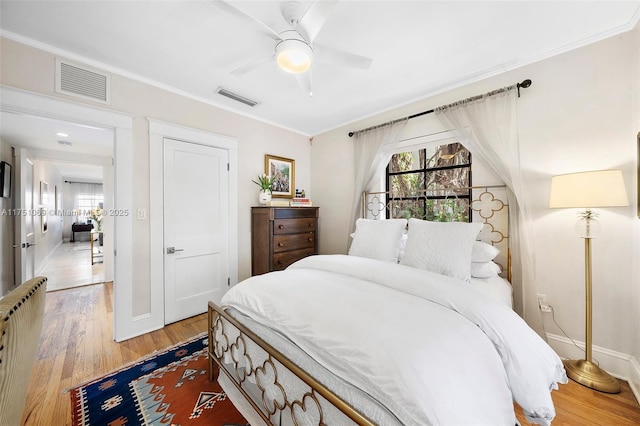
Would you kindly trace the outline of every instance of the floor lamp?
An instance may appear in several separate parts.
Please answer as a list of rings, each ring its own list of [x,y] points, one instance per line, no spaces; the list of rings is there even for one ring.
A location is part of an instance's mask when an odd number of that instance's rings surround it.
[[[552,181],[549,208],[586,208],[579,215],[579,220],[576,228],[585,242],[585,294],[586,298],[585,335],[585,359],[577,360],[565,360],[564,365],[568,376],[575,381],[590,388],[607,393],[616,393],[621,392],[619,382],[592,361],[592,304],[591,239],[595,238],[601,224],[595,220],[596,214],[590,208],[597,207],[608,207],[629,206],[621,170],[602,170],[553,176]]]

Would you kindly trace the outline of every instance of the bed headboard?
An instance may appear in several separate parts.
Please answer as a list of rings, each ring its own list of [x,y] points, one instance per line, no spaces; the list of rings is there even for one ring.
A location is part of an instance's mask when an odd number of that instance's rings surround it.
[[[490,186],[477,186],[451,189],[411,190],[405,193],[397,191],[381,192],[364,192],[362,196],[362,217],[372,219],[399,218],[414,218],[435,221],[467,221],[483,223],[484,226],[477,239],[491,244],[500,249],[500,253],[494,261],[500,265],[503,271],[502,276],[511,282],[511,267],[509,221],[509,207],[507,199],[507,189],[505,185],[492,185]]]

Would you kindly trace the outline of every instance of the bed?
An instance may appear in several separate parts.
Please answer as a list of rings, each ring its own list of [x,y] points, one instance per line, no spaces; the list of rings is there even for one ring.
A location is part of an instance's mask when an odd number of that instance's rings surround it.
[[[364,216],[358,220],[348,255],[320,255],[304,258],[285,270],[253,277],[231,288],[219,306],[209,302],[209,358],[211,379],[217,378],[229,396],[251,424],[298,425],[412,425],[517,424],[512,401],[519,404],[530,421],[549,425],[555,414],[550,392],[567,379],[560,358],[511,308],[510,267],[508,220],[504,216],[506,195],[498,202],[499,187],[469,188],[470,197],[461,201],[458,193],[448,194],[434,204],[439,214],[458,214],[460,204],[473,221],[444,223],[415,218],[434,214],[425,210],[424,194],[363,194]]]

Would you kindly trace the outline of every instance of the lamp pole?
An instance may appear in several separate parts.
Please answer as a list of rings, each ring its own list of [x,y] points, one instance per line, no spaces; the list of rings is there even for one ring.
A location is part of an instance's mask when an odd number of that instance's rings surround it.
[[[618,381],[592,361],[592,272],[591,239],[593,238],[591,234],[591,226],[592,214],[590,210],[587,210],[584,216],[586,220],[586,231],[583,237],[585,241],[585,353],[585,360],[565,360],[563,361],[568,377],[577,382],[590,388],[607,393],[619,393],[621,389]]]

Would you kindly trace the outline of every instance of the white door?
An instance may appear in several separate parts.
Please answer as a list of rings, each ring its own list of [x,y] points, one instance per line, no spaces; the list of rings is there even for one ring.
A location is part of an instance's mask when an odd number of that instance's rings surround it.
[[[229,287],[228,259],[229,255],[228,226],[228,195],[229,179],[227,150],[164,138],[164,248],[165,324],[205,312],[209,299],[218,303]]]
[[[34,276],[35,264],[35,223],[39,224],[40,215],[39,217],[34,208],[34,163],[29,153],[24,149],[17,149],[15,158],[16,168],[15,173],[16,183],[15,187],[16,199],[15,207],[16,209],[14,243],[14,254],[15,276],[14,285],[18,285]]]

